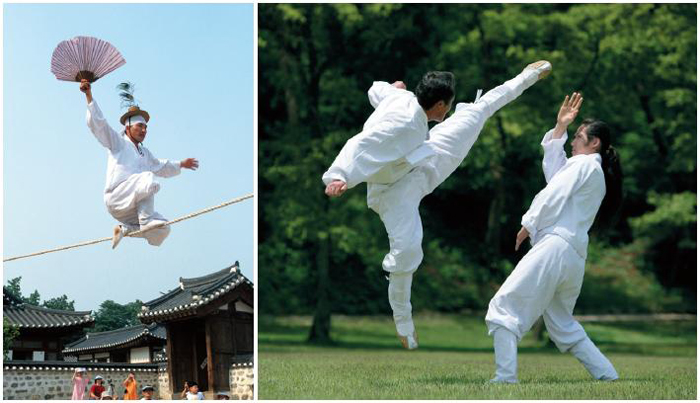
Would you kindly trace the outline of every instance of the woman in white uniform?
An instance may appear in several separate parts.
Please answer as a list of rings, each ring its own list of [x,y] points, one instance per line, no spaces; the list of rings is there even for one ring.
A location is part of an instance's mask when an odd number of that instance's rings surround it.
[[[496,375],[491,382],[502,383],[517,383],[517,344],[538,318],[542,315],[549,335],[561,352],[571,352],[586,368],[596,380],[616,380],[618,375],[610,362],[590,340],[580,324],[573,317],[573,310],[582,286],[588,241],[588,232],[600,208],[602,221],[607,221],[620,205],[622,193],[622,177],[618,155],[610,143],[610,129],[603,121],[585,120],[577,130],[572,143],[572,157],[567,159],[563,146],[567,139],[566,129],[576,117],[583,101],[580,94],[574,93],[570,99],[567,95],[559,112],[555,128],[546,133],[541,144],[544,149],[543,169],[547,185],[534,199],[530,208],[521,219],[522,227],[516,238],[516,251],[525,239],[530,238],[533,247],[521,260],[490,302],[486,318],[489,334],[494,337]]]

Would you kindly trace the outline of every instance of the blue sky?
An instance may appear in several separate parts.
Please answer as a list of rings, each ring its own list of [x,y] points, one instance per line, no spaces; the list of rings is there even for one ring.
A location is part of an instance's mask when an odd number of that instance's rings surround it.
[[[93,95],[113,128],[122,130],[118,120],[123,112],[115,86],[126,79],[136,85],[136,97],[151,116],[145,145],[156,157],[178,160],[193,156],[200,160],[199,171],[184,170],[180,176],[159,179],[162,188],[156,196],[156,210],[170,220],[254,191],[253,70],[253,6],[249,4],[121,4],[101,5],[79,4],[5,4],[3,20],[3,254],[5,258],[108,236],[116,222],[107,212],[103,202],[107,153],[91,134],[85,123],[86,102],[76,83],[57,81],[50,71],[51,53],[60,41],[81,35],[98,37],[113,44],[126,59],[126,64],[93,84]],[[101,302],[108,299],[121,303],[150,300],[177,286],[179,277],[195,277],[219,270],[239,259],[243,273],[253,281],[254,227],[254,198],[172,226],[172,233],[160,248],[149,246],[143,239],[125,238],[115,251],[104,243],[2,264],[4,281],[21,275],[24,296],[37,289],[44,300],[64,294],[75,301],[77,310],[96,310]]]

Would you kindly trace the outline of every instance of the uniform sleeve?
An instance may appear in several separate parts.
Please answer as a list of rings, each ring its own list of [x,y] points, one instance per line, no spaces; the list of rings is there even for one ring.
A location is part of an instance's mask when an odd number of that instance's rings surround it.
[[[582,185],[590,175],[592,171],[590,164],[585,159],[571,164],[565,168],[560,170],[557,175],[553,177],[546,187],[535,197],[529,209],[522,217],[521,224],[530,234],[531,239],[535,239],[539,231],[552,225],[558,221],[567,202],[570,198]]]
[[[554,176],[561,168],[565,166],[567,159],[566,153],[564,149],[564,144],[566,143],[568,136],[566,132],[564,134],[560,139],[553,139],[552,136],[554,129],[552,129],[546,133],[541,143],[544,150],[544,155],[542,165],[546,181],[549,183]]]
[[[153,156],[150,150],[146,150],[149,162],[150,170],[157,176],[166,178],[175,176],[181,173],[181,167],[179,161],[173,161],[165,159],[158,159]]]
[[[368,91],[368,97],[370,102],[372,106],[376,109],[381,102],[388,96],[402,92],[404,93],[408,92],[408,91],[394,87],[394,86],[386,82],[376,81]]]
[[[122,144],[120,136],[107,122],[95,100],[93,100],[88,106],[86,118],[88,127],[99,142],[105,147],[114,153],[118,152]]]
[[[406,156],[424,142],[425,134],[411,127],[400,126],[387,121],[372,127],[371,131],[364,131],[347,141],[329,169],[324,173],[322,179],[326,185],[335,180],[340,180],[346,183],[349,189],[367,180],[388,164]]]

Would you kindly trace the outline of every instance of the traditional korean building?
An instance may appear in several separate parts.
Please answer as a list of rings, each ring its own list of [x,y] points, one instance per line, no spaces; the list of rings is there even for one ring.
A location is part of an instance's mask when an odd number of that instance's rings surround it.
[[[9,361],[55,361],[63,359],[62,352],[65,345],[74,341],[82,336],[86,327],[94,326],[95,320],[90,311],[68,311],[45,308],[25,303],[10,292],[7,288],[3,286],[3,317],[7,319],[11,325],[16,326],[19,330],[19,336],[13,340],[8,356]]]
[[[160,297],[145,303],[139,316],[143,323],[159,322],[165,326],[167,335],[166,351],[168,364],[168,376],[169,384],[171,392],[179,392],[186,381],[196,381],[207,398],[213,398],[216,391],[230,391],[230,370],[240,357],[250,357],[253,352],[253,285],[240,271],[237,261],[233,266],[201,277],[179,279],[179,286]]]
[[[165,327],[156,323],[149,325],[141,324],[111,331],[88,333],[80,339],[67,345],[63,351],[65,357],[74,357],[76,361],[123,363],[139,364],[156,362],[163,353],[166,342],[166,334]]]

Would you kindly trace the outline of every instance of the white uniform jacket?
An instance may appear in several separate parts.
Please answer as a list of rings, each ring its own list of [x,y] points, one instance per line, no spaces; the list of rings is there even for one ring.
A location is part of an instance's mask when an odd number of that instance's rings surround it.
[[[147,172],[153,172],[156,176],[171,177],[179,174],[181,170],[179,162],[155,158],[148,149],[142,146],[137,148],[124,132],[118,133],[108,124],[94,99],[88,106],[87,113],[87,124],[94,136],[108,151],[108,163],[105,190],[106,195],[132,175]]]
[[[566,133],[559,139],[552,139],[553,129],[545,134],[541,144],[544,148],[543,169],[547,185],[534,199],[529,209],[522,218],[521,224],[528,230],[533,246],[547,234],[555,234],[569,243],[584,260],[587,256],[588,234],[605,194],[605,182],[601,164],[601,156],[597,153],[586,155],[578,155],[567,159],[563,147],[567,139]]]
[[[335,180],[344,181],[349,189],[363,182],[387,184],[394,183],[412,169],[416,163],[433,154],[432,150],[423,143],[428,137],[428,121],[427,116],[412,92],[397,88],[386,82],[375,82],[368,92],[370,102],[375,109],[363,127],[363,131],[348,140],[331,166],[323,175],[323,180],[326,185]]]

